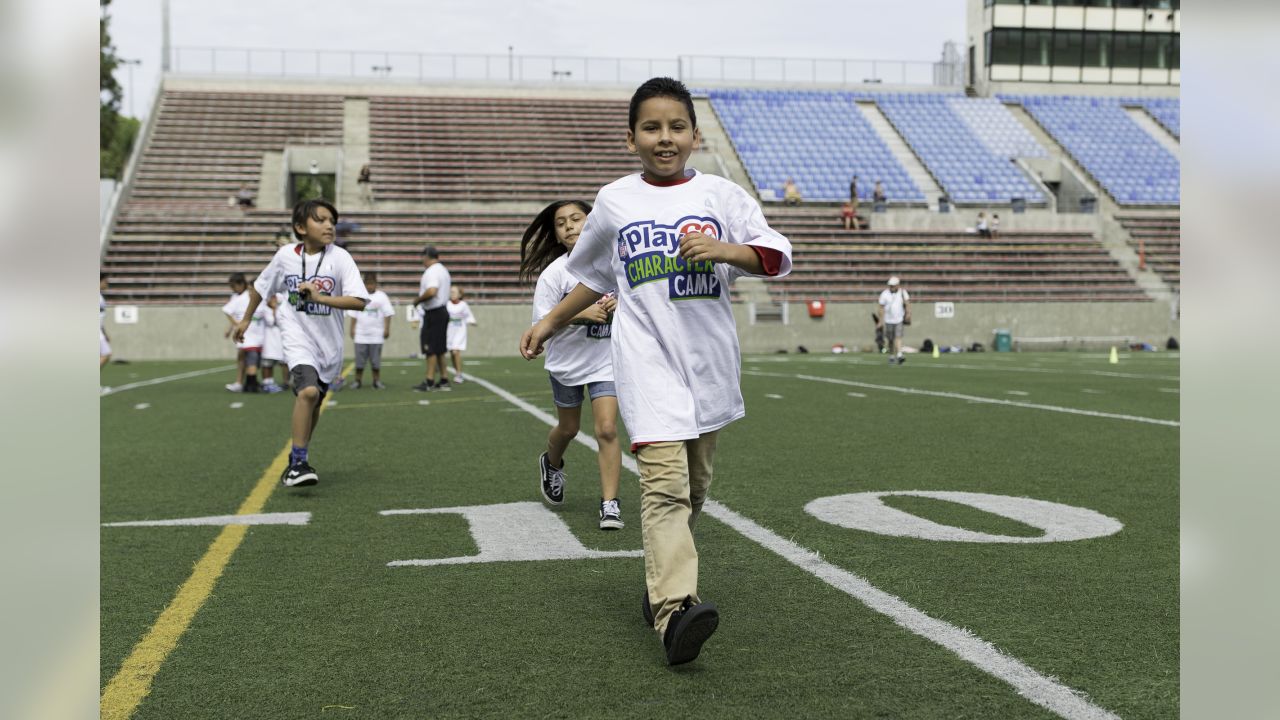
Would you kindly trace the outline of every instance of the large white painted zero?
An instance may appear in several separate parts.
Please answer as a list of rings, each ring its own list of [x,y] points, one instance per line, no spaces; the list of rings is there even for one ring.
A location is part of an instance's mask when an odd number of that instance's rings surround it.
[[[803,510],[818,519],[842,527],[885,535],[940,541],[995,543],[1038,543],[1072,541],[1108,536],[1121,530],[1123,526],[1119,521],[1089,509],[1029,498],[979,493],[940,491],[885,491],[848,494],[816,499],[807,504]],[[988,534],[942,524],[885,505],[881,498],[894,495],[932,498],[966,505],[1038,528],[1044,532],[1042,536],[1026,537]]]

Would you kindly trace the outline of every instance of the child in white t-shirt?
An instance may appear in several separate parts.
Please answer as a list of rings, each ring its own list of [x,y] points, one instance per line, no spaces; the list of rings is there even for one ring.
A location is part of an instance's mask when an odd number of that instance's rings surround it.
[[[621,411],[641,473],[641,516],[647,587],[643,608],[661,637],[669,664],[692,661],[720,622],[714,605],[699,599],[697,584],[698,556],[691,531],[711,483],[716,435],[721,428],[746,414],[740,388],[740,353],[727,285],[743,275],[782,277],[791,271],[790,242],[768,226],[757,202],[738,186],[722,178],[685,169],[689,157],[700,141],[692,99],[682,82],[658,77],[643,84],[631,98],[626,138],[628,149],[638,156],[644,171],[608,184],[599,193],[566,268],[580,283],[521,338],[520,349],[525,358],[535,358],[559,329],[610,291],[619,292],[611,342],[613,366]]]
[[[350,325],[350,333],[355,345],[355,382],[353,388],[359,390],[362,386],[362,378],[365,364],[371,364],[373,389],[385,389],[385,385],[380,381],[381,356],[384,342],[390,335],[391,319],[394,315],[394,309],[390,300],[386,293],[377,289],[377,277],[375,272],[365,272],[364,277],[365,286],[370,294],[369,301],[362,312],[352,314]]]
[[[225,386],[228,391],[252,393],[259,391],[258,374],[268,326],[274,324],[274,314],[266,305],[259,305],[250,316],[250,324],[243,338],[236,343],[237,351],[237,381]],[[249,301],[248,284],[244,274],[237,272],[230,275],[229,282],[233,294],[229,301],[223,306],[222,311],[228,317],[230,324],[223,337],[230,337],[241,320],[245,318]]]
[[[604,297],[577,313],[570,322],[547,340],[545,366],[549,375],[558,421],[548,435],[547,449],[538,459],[542,499],[555,507],[563,504],[565,481],[564,452],[578,433],[584,394],[590,397],[598,452],[601,491],[598,526],[605,531],[624,527],[618,499],[621,459],[616,427],[618,406],[611,356],[611,314],[617,302],[611,297]],[[564,269],[592,206],[582,201],[556,201],[543,210],[525,231],[521,245],[521,281],[537,276],[532,320],[536,325],[579,283]]]
[[[449,319],[446,336],[446,349],[450,352],[453,366],[453,384],[461,384],[465,381],[462,372],[462,352],[467,349],[468,325],[478,325],[477,321],[464,297],[464,293],[461,287],[457,285],[451,285],[449,300],[446,306]]]
[[[300,242],[280,248],[249,290],[249,302],[245,316],[252,316],[264,297],[283,291],[288,296],[279,313],[285,357],[296,397],[292,417],[292,447],[289,464],[281,476],[282,485],[291,487],[317,484],[318,475],[308,462],[308,447],[319,417],[321,402],[332,382],[341,375],[344,341],[343,310],[362,311],[369,297],[355,262],[346,251],[333,245],[338,211],[325,200],[305,200],[294,206],[292,218],[293,232]],[[243,319],[235,327],[234,336],[237,341],[243,340],[250,321]]]

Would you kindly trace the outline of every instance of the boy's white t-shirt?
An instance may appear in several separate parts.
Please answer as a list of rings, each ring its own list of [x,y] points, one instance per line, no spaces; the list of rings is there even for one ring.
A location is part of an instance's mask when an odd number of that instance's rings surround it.
[[[544,367],[557,382],[568,387],[576,387],[595,382],[612,382],[614,378],[610,341],[612,324],[583,323],[567,325],[545,343],[544,354]],[[567,270],[569,255],[562,255],[554,260],[540,273],[534,294],[533,324],[543,319],[579,282]]]
[[[725,242],[770,248],[782,254],[778,278],[791,272],[791,242],[768,226],[758,203],[736,184],[717,176],[694,172],[688,181],[673,186],[652,186],[635,173],[601,189],[567,264],[568,273],[595,292],[618,292],[611,344],[613,365],[621,413],[633,443],[687,440],[718,429],[746,414],[740,388],[740,352],[728,289],[729,281],[749,273],[729,264],[687,263],[677,255],[679,237],[696,230]]]
[[[273,310],[268,307],[267,311],[272,319],[267,325],[262,352],[262,359],[283,363],[285,360],[283,352],[283,342],[281,330],[278,323],[273,320],[279,317],[279,311]],[[275,296],[278,308],[286,302],[285,293],[278,293]],[[261,305],[266,305],[265,298]]]
[[[301,311],[294,307],[297,288],[302,280],[303,243],[296,243],[280,248],[253,285],[261,297],[284,291],[287,297],[278,310],[277,321],[282,331],[285,360],[288,366],[309,365],[315,368],[322,383],[331,383],[341,372],[344,344],[344,311],[309,301]],[[358,268],[348,252],[335,245],[329,245],[320,253],[306,256],[306,281],[315,283],[327,295],[356,297],[367,301],[369,297]]]
[[[364,310],[354,314],[355,324],[355,333],[354,342],[358,344],[384,344],[385,318],[392,317],[395,311],[388,296],[381,289],[371,293],[367,304]]]
[[[900,288],[898,292],[894,293],[887,289],[881,292],[878,303],[885,308],[883,321],[887,324],[899,324],[903,322],[905,317],[905,303],[909,301],[909,295],[904,288]]]
[[[265,343],[267,326],[275,324],[269,308],[265,302],[259,304],[241,342],[236,343],[237,349],[255,348],[262,349]],[[249,302],[249,294],[247,289],[241,293],[233,294],[227,303],[222,307],[222,311],[233,318],[236,323],[240,322],[243,318]]]
[[[478,324],[468,304],[465,300],[455,303],[451,300],[445,305],[449,318],[446,334],[446,350],[466,350],[467,340],[467,324]]]

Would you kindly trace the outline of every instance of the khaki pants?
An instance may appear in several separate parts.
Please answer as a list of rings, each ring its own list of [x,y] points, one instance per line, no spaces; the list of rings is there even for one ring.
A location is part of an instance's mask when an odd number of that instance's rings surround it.
[[[636,453],[641,479],[641,523],[648,593],[655,620],[655,630],[662,635],[673,612],[677,611],[686,597],[691,597],[694,603],[700,602],[697,592],[698,557],[692,532],[712,479],[717,432],[711,432],[689,441],[654,443],[640,447]]]

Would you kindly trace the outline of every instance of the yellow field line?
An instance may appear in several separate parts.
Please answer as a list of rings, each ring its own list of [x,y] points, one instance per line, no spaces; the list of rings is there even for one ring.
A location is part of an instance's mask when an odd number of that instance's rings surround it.
[[[134,648],[119,670],[103,691],[100,704],[100,717],[104,720],[127,720],[150,691],[154,677],[209,596],[214,586],[243,540],[249,526],[243,525],[229,525],[224,527],[203,556],[195,565],[191,574],[145,636]],[[287,442],[284,448],[273,460],[235,514],[243,515],[261,513],[287,464],[292,442]],[[328,404],[327,395],[320,408],[322,414]],[[352,371],[353,363],[343,370],[344,376]]]

